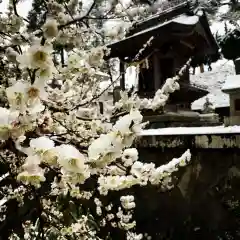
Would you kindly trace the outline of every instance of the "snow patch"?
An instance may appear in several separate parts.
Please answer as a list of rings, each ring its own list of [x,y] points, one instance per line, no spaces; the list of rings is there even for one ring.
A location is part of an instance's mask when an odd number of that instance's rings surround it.
[[[215,90],[215,91],[210,93],[203,97],[199,99],[198,99],[192,103],[191,109],[194,110],[203,110],[203,107],[205,103],[207,98],[208,98],[210,103],[212,103],[214,108],[216,108],[229,107],[230,103],[229,95],[225,93],[224,93],[220,90]]]
[[[226,81],[223,85],[222,90],[225,91],[231,90],[238,89],[240,88],[240,75],[234,75],[232,76],[228,76]]]
[[[143,136],[159,136],[188,135],[197,135],[216,134],[225,134],[240,133],[240,126],[232,126],[228,127],[222,126],[211,126],[207,127],[180,127],[153,129],[144,130],[138,135]]]
[[[226,14],[230,9],[230,5],[226,5],[228,4],[221,6],[218,8],[218,11],[217,16],[221,16],[222,14]]]
[[[199,19],[199,17],[197,16],[190,16],[182,15],[178,17],[173,20],[173,22],[180,23],[178,24],[190,25],[194,25],[198,23]]]
[[[131,66],[126,69],[125,77],[126,87],[127,89],[132,87],[133,85],[136,88],[138,84],[138,74],[137,67],[133,66]]]
[[[190,80],[191,84],[195,85],[200,86],[204,88],[210,92],[209,94],[199,99],[198,99],[192,103],[192,110],[202,110],[207,97],[208,97],[214,108],[227,107],[229,106],[229,95],[222,92],[221,89],[223,85],[228,77],[229,76],[234,76],[235,74],[235,70],[233,62],[222,59],[224,60],[220,60],[212,65],[212,71],[201,73],[194,75],[190,75]]]

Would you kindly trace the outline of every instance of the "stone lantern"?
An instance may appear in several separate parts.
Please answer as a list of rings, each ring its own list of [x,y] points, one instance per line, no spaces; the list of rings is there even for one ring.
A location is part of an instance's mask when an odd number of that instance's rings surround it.
[[[233,125],[240,125],[240,75],[231,75],[233,76],[228,76],[225,83],[222,88],[222,91],[225,93],[229,94],[230,102],[230,116],[228,124]]]

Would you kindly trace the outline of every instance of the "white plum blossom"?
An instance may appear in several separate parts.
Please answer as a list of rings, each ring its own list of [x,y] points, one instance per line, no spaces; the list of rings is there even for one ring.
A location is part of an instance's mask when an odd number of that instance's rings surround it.
[[[179,80],[177,76],[176,78],[168,78],[162,88],[162,91],[166,93],[172,93],[176,90],[179,90],[180,87],[178,83],[177,84],[177,80]]]
[[[121,196],[120,198],[121,204],[123,208],[128,210],[136,207],[136,205],[134,201],[134,197],[133,195],[129,195],[127,196]]]
[[[179,158],[175,158],[171,161],[168,163],[157,168],[153,170],[151,175],[149,179],[150,182],[155,185],[160,183],[160,181],[167,177],[171,175],[171,173],[176,172],[178,169],[178,167],[184,166],[190,161],[191,157],[190,151],[188,150]]]
[[[118,191],[124,189],[129,188],[135,185],[139,184],[139,180],[131,175],[127,175],[129,176],[100,176],[98,179],[99,187],[98,189],[101,194],[106,195],[109,190],[113,190]]]
[[[45,136],[40,137],[35,139],[32,139],[29,144],[31,149],[35,152],[40,152],[44,153],[44,152],[54,148],[55,143],[54,142],[54,141]]]
[[[102,64],[103,62],[104,53],[103,48],[97,47],[99,48],[92,48],[88,56],[88,62],[90,66],[96,67]]]
[[[19,112],[17,111],[11,111],[8,109],[0,107],[0,126],[7,126],[12,124],[17,118],[19,114]]]
[[[14,85],[6,89],[6,94],[8,98],[9,103],[12,109],[21,110],[19,111],[23,112],[27,110],[34,114],[40,112],[44,110],[44,106],[41,101],[41,99],[46,100],[47,96],[47,94],[44,88],[44,85],[40,85],[38,81],[35,84],[31,85],[30,83],[19,81],[17,81]]]
[[[143,234],[139,234],[131,232],[128,232],[127,235],[127,240],[139,240],[143,239]]]
[[[113,127],[113,130],[119,133],[122,138],[122,140],[123,144],[127,147],[130,147],[132,144],[136,136],[136,134],[140,133],[144,125],[142,122],[143,117],[139,111],[137,110],[132,110],[130,113],[120,118]]]
[[[70,169],[70,171],[63,167],[61,170],[62,175],[62,179],[69,183],[73,184],[77,184],[79,183],[81,184],[85,182],[85,180],[89,178],[91,174],[91,173],[87,165],[84,165],[84,169],[80,171],[80,169],[78,168],[71,168],[71,170],[68,166],[68,169]]]
[[[74,146],[65,144],[63,144],[54,148],[55,151],[58,155],[58,163],[67,171],[77,173],[83,173],[86,169],[86,164],[85,166],[86,159],[84,155],[77,150]]]
[[[121,158],[122,158],[123,163],[125,167],[127,167],[131,166],[134,162],[138,160],[138,152],[136,148],[127,148],[129,149],[125,149],[123,153]]]
[[[11,107],[11,108],[16,109],[23,109],[25,106],[25,100],[28,87],[29,89],[30,84],[25,82],[19,81],[17,81],[13,86],[9,87],[6,89],[6,93],[9,103]]]
[[[100,228],[104,226],[118,228],[125,231],[127,240],[139,240],[143,238],[142,234],[131,232],[137,223],[133,218],[136,204],[131,188],[135,186],[155,185],[168,189],[172,188],[172,175],[190,162],[191,155],[188,150],[181,156],[159,167],[152,163],[142,162],[137,149],[132,147],[135,139],[146,125],[143,120],[142,110],[158,111],[165,105],[171,93],[179,89],[178,82],[183,71],[189,66],[189,61],[175,78],[168,78],[152,99],[140,99],[134,90],[129,98],[130,92],[120,91],[121,99],[115,104],[107,99],[120,80],[115,78],[115,61],[106,63],[105,58],[111,51],[102,44],[111,39],[123,38],[127,29],[140,17],[136,15],[147,13],[147,8],[133,4],[131,0],[109,1],[84,1],[73,0],[57,2],[53,0],[43,1],[43,7],[34,32],[26,25],[29,19],[18,16],[18,1],[10,1],[6,13],[1,14],[0,55],[2,67],[0,95],[1,105],[7,108],[0,107],[0,137],[2,149],[1,155],[5,158],[9,177],[15,176],[19,182],[0,189],[7,199],[15,198],[21,205],[25,204],[25,199],[29,199],[40,206],[29,206],[41,210],[41,217],[35,221],[23,222],[24,238],[29,239],[41,238],[94,240],[100,239],[98,235]],[[143,46],[135,56],[137,60],[154,38],[152,36]],[[125,72],[134,70],[138,76],[140,67],[138,63],[133,63]],[[111,77],[111,81],[102,90],[102,80]],[[101,21],[101,31],[97,22],[99,12],[105,16]],[[65,221],[65,212],[71,214],[71,222]],[[69,209],[63,209],[62,200],[66,200]],[[96,206],[95,211],[91,216],[93,200]],[[105,197],[108,193],[117,191],[111,197]],[[105,71],[109,64],[108,74],[99,72]],[[15,234],[8,239],[18,239]],[[8,200],[0,200],[1,206]],[[118,194],[117,199],[111,198]],[[18,189],[24,189],[17,193]],[[144,237],[149,238],[145,233]],[[73,206],[73,211],[69,208]]]
[[[130,171],[132,175],[139,179],[141,185],[147,185],[149,178],[149,177],[152,173],[155,168],[155,164],[153,163],[148,163],[150,164],[143,163],[139,161],[136,161],[132,166]]]
[[[142,129],[142,124],[143,117],[139,111],[137,110],[132,110],[130,113],[120,118],[116,123],[113,128],[114,130],[119,131],[122,135],[130,133],[139,133]]]
[[[83,107],[79,108],[78,109],[76,113],[77,116],[80,117],[93,118],[96,113],[96,110],[93,108],[81,108]]]
[[[89,161],[94,163],[98,166],[103,166],[108,164],[115,160],[121,156],[122,145],[118,137],[114,132],[111,132],[107,134],[103,134],[98,138],[92,142],[88,149],[88,155]]]
[[[21,68],[28,68],[37,70],[37,74],[38,76],[43,78],[47,77],[51,77],[52,72],[56,71],[55,70],[53,63],[52,56],[51,58],[52,49],[52,45],[50,44],[40,45],[40,43],[36,43],[30,47],[23,55],[19,55],[17,58]]]
[[[152,109],[152,110],[156,110],[159,109],[159,108],[164,106],[169,96],[162,91],[162,89],[159,89],[155,94],[155,95],[151,103],[150,104],[150,105]]]
[[[43,29],[44,37],[48,39],[51,39],[57,36],[58,32],[58,24],[56,20],[54,19],[47,19],[44,25],[43,24]]]
[[[18,174],[17,179],[27,184],[31,184],[37,187],[40,187],[40,182],[42,182],[46,180],[44,175],[44,171],[39,165],[41,161],[39,156],[35,155],[31,156],[29,156],[27,157],[23,166],[23,169],[24,171]]]
[[[11,111],[8,109],[0,107],[0,139],[2,140],[6,140],[10,137],[11,133],[11,130],[13,126],[15,121],[16,121],[19,114],[19,112],[15,111]]]

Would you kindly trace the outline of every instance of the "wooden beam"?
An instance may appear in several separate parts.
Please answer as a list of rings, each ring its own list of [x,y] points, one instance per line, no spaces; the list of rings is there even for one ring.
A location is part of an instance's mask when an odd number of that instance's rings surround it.
[[[152,81],[154,81],[154,87],[155,93],[161,86],[161,74],[160,63],[159,58],[157,54],[157,53],[156,51],[153,55],[153,72],[154,70],[153,76],[154,80],[153,78]],[[151,82],[151,79],[149,79],[150,80]]]
[[[120,76],[121,74],[120,82],[120,86],[122,90],[125,90],[125,66],[124,62],[120,59]]]

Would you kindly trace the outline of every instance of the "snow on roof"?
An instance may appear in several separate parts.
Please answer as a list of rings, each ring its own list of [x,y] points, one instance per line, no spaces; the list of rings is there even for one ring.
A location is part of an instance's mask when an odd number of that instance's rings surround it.
[[[173,22],[180,23],[178,24],[190,25],[194,25],[198,23],[199,19],[199,17],[197,16],[192,16],[182,15],[178,17],[174,19],[173,18]]]
[[[214,108],[228,107],[230,104],[229,95],[225,93],[224,93],[220,90],[216,90],[214,91],[199,99],[198,99],[192,103],[191,108],[193,110],[203,110],[203,107],[206,101],[206,98],[208,98],[210,103],[212,103]]]
[[[213,90],[217,89],[221,89],[222,85],[226,80],[229,75],[235,75],[235,71],[234,66],[230,61],[224,60],[220,60],[215,63],[211,64],[212,70],[213,71],[207,71],[207,70],[203,73],[199,73],[195,75],[190,75],[190,82],[197,85],[202,86],[206,89],[211,92]]]
[[[240,89],[240,75],[231,75],[233,76],[228,76],[226,82],[223,84],[222,89],[224,91],[232,90],[236,89]]]
[[[221,126],[211,126],[207,127],[174,127],[155,129],[142,130],[142,132],[138,135],[141,136],[159,136],[188,135],[197,135],[216,134],[230,134],[235,133],[240,134],[240,126],[231,126],[227,127]]]
[[[126,88],[132,88],[130,87],[134,86],[136,87],[138,83],[138,72],[137,67],[133,66],[131,66],[127,68],[126,71],[125,76]]]
[[[212,64],[212,71],[209,71],[190,76],[190,81],[193,85],[197,85],[202,87],[209,91],[210,93],[202,98],[198,99],[192,103],[192,110],[202,110],[207,97],[208,97],[210,101],[213,105],[213,107],[217,108],[222,107],[228,107],[230,103],[229,102],[229,96],[221,91],[221,89],[227,78],[227,77],[235,74],[235,69],[233,63],[224,59],[223,60],[219,60],[218,62]]]

